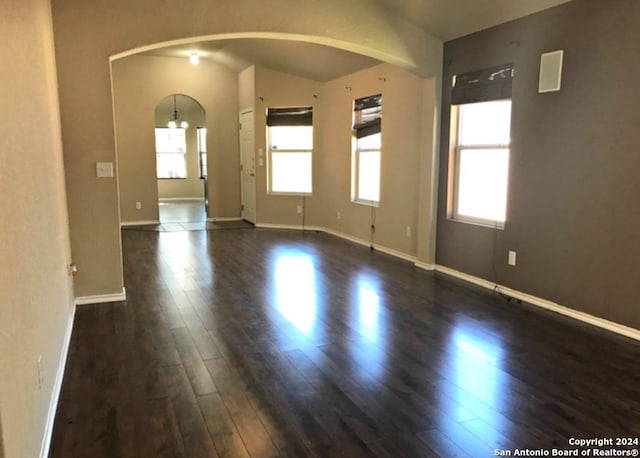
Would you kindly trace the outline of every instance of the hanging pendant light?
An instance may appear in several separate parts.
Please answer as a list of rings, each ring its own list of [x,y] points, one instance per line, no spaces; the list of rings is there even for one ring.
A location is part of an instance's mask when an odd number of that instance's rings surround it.
[[[174,100],[174,109],[173,114],[169,122],[168,123],[168,127],[171,128],[176,128],[180,125],[180,128],[184,129],[188,128],[188,124],[186,120],[179,120],[176,101],[176,95],[173,96]]]

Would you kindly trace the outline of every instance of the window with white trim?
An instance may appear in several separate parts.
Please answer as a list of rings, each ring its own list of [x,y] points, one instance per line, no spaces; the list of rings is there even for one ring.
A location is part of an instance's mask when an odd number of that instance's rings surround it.
[[[380,94],[354,100],[353,125],[353,140],[351,198],[353,202],[377,206],[380,200],[381,160],[382,139],[381,134],[381,108],[382,96]]]
[[[513,74],[513,67],[509,65],[460,76],[454,84],[453,103],[451,112],[452,156],[450,171],[452,173],[449,216],[455,220],[500,228],[504,228],[507,214],[508,173],[509,167],[511,127],[511,82]]]
[[[310,195],[312,191],[312,167],[313,143],[312,107],[296,107],[294,108],[284,108],[268,109],[267,116],[268,140],[268,188],[270,194],[299,194]]]
[[[179,128],[156,128],[155,131],[157,174],[157,179],[183,179],[187,178],[186,156],[186,133],[185,129]]]
[[[198,150],[199,164],[200,178],[202,179],[207,177],[207,160],[206,137],[206,133],[207,131],[205,127],[197,127],[197,146]]]

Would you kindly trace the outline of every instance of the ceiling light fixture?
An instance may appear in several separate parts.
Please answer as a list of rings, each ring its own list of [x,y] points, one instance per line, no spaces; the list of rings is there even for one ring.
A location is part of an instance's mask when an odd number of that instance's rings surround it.
[[[197,52],[190,52],[189,57],[191,64],[196,65],[199,63],[199,53]]]
[[[176,95],[173,96],[174,100],[174,110],[171,118],[169,122],[168,123],[168,127],[171,128],[177,128],[179,124],[179,127],[183,129],[187,129],[188,125],[187,121],[183,120],[179,120],[176,101]]]

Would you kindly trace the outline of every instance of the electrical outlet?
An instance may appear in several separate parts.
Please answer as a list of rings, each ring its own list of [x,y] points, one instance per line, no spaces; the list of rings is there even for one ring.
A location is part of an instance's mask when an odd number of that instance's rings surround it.
[[[406,229],[406,235],[407,237],[411,237],[412,232],[411,227],[412,226],[407,226]]]
[[[339,210],[337,213],[337,219],[340,220],[341,220],[341,213]]]
[[[510,250],[508,252],[508,265],[512,266],[516,266],[516,251]]]
[[[297,213],[300,214],[302,213],[302,207],[303,206],[299,205],[297,207]]]
[[[137,203],[136,201],[136,209],[139,210],[142,208],[142,203],[138,201]]]

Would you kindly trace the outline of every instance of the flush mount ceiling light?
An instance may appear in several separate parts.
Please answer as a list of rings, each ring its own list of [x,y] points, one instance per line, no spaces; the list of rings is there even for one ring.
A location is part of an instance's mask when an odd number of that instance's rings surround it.
[[[177,128],[179,124],[181,129],[185,129],[188,127],[188,123],[184,120],[179,120],[176,101],[176,95],[173,96],[174,100],[174,110],[171,118],[169,122],[168,123],[168,127],[171,128]]]
[[[197,52],[190,52],[189,57],[191,64],[196,65],[199,63],[199,53]]]

